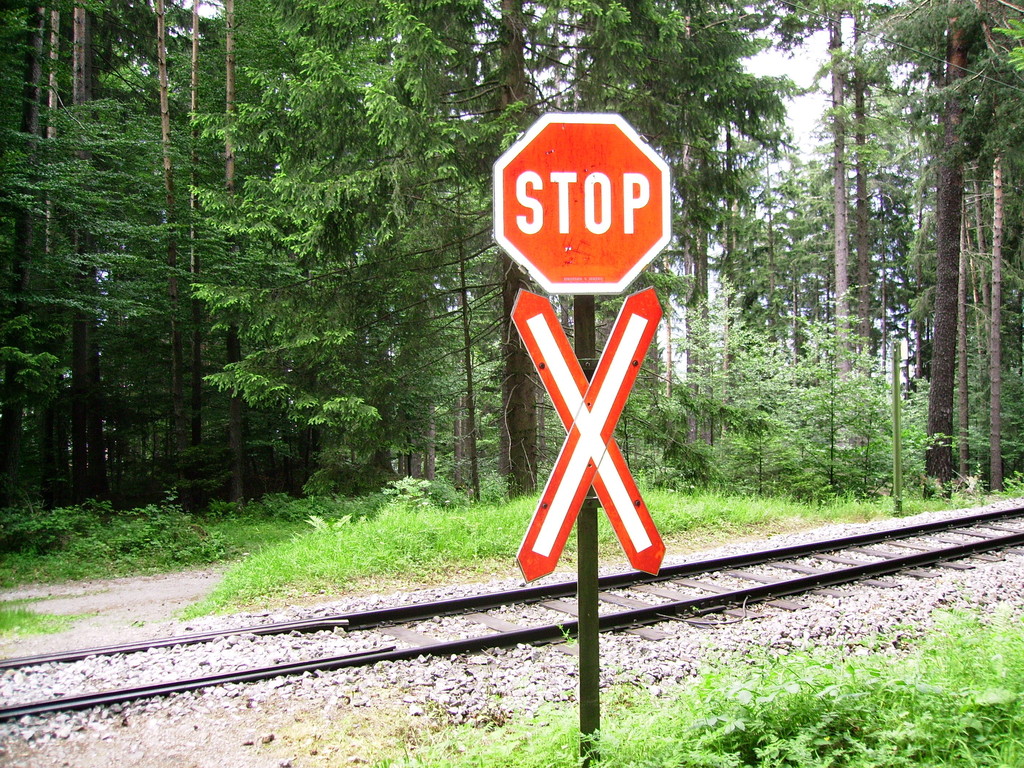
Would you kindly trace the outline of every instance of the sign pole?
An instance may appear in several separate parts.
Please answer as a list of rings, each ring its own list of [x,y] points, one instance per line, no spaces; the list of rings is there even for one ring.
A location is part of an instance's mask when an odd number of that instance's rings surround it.
[[[904,348],[906,341],[899,341],[894,338],[893,343],[892,378],[892,413],[893,435],[893,489],[892,487],[894,513],[898,515],[902,514],[902,477],[903,473],[902,460],[901,392],[901,367],[905,355]]]
[[[583,502],[577,521],[577,550],[578,567],[577,590],[579,666],[580,754],[585,768],[589,767],[598,757],[597,737],[600,729],[600,666],[598,596],[598,501],[592,488]],[[575,352],[589,382],[593,379],[596,363],[596,336],[595,299],[593,295],[575,295],[574,302]]]
[[[663,314],[652,288],[627,297],[599,360],[596,349],[595,294],[621,294],[671,240],[672,191],[669,166],[620,115],[556,112],[542,116],[494,163],[494,240],[549,293],[574,295],[575,347],[574,351],[548,299],[521,290],[511,314],[567,433],[516,558],[527,582],[551,574],[575,523],[578,537],[578,614],[580,758],[588,768],[598,759],[600,668],[598,594],[598,507],[603,508],[633,567],[657,574],[666,549],[612,433]]]

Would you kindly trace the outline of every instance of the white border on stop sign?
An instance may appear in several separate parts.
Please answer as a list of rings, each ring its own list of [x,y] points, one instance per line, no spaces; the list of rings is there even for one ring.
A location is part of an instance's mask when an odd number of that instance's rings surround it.
[[[626,120],[616,113],[547,113],[531,125],[524,134],[499,157],[493,167],[493,232],[495,241],[519,264],[530,274],[545,291],[552,294],[579,294],[610,295],[623,293],[653,259],[671,241],[671,170],[665,160],[658,155]],[[552,282],[545,277],[529,258],[505,237],[503,222],[504,196],[502,176],[507,165],[516,157],[551,123],[591,124],[616,125],[649,160],[662,171],[662,233],[656,242],[619,282]]]

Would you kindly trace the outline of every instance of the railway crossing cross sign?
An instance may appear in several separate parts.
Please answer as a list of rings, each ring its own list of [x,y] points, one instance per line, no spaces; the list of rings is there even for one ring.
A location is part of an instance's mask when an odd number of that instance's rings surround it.
[[[592,485],[630,561],[636,569],[657,574],[665,552],[664,545],[612,434],[663,313],[653,288],[627,297],[590,383],[571,348],[552,305],[543,296],[520,290],[512,316],[566,431],[567,435],[518,554],[518,562],[527,582],[553,572],[588,490]]]
[[[621,116],[613,114],[545,114],[495,162],[494,170],[494,232],[496,241],[549,293],[584,294],[617,294],[623,292],[639,273],[670,242],[670,175],[668,166]]]

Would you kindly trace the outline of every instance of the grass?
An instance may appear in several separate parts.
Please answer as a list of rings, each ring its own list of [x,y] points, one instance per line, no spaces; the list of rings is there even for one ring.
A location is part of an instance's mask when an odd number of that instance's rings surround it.
[[[19,600],[11,602],[0,602],[0,639],[5,639],[30,635],[53,633],[61,631],[69,626],[75,617],[38,613],[26,608]]]
[[[384,504],[378,513],[359,517],[342,514],[346,508],[324,509],[318,525],[265,548],[232,567],[209,597],[187,610],[186,617],[247,607],[267,600],[367,586],[378,589],[389,580],[403,579],[427,583],[445,580],[517,575],[514,558],[536,504],[535,498],[471,506],[439,505],[421,497],[395,499]],[[673,550],[681,551],[719,543],[739,535],[758,536],[830,522],[869,520],[888,516],[891,505],[887,499],[872,502],[850,501],[814,506],[779,500],[703,494],[686,495],[660,490],[644,493],[660,532]],[[603,564],[615,567],[628,567],[612,529],[602,514],[600,535]],[[571,536],[562,565],[569,571],[573,566],[575,543]],[[925,502],[906,503],[909,515],[925,509]],[[950,506],[949,502],[931,501],[927,507],[936,509]]]
[[[534,503],[527,499],[508,503],[450,508],[427,505],[389,504],[373,517],[357,520],[335,519],[318,530],[310,526],[306,531],[274,546],[264,548],[230,569],[209,597],[188,611],[189,616],[251,604],[260,600],[299,593],[350,588],[362,579],[430,578],[429,574],[448,574],[457,567],[464,577],[483,563],[507,557],[510,568]]]
[[[0,588],[30,582],[55,582],[168,571],[217,563],[232,563],[222,583],[208,599],[189,610],[188,617],[332,590],[375,589],[412,582],[424,584],[517,574],[514,558],[537,502],[532,498],[469,505],[464,497],[441,485],[406,478],[379,494],[356,499],[267,497],[242,509],[229,504],[216,504],[203,515],[188,514],[170,502],[122,512],[97,502],[55,510],[0,510]],[[739,537],[763,536],[832,521],[865,520],[889,515],[890,500],[848,501],[816,506],[772,499],[652,490],[644,493],[660,532],[673,552],[689,551]],[[611,567],[629,567],[603,514],[600,518],[602,563]],[[574,540],[572,536],[561,564],[568,572],[574,568]],[[906,501],[908,514],[926,509],[924,502]],[[931,501],[927,508],[950,507],[950,502]]]
[[[0,588],[33,582],[48,583],[162,572],[240,559],[255,551],[284,541],[309,527],[300,519],[295,519],[287,508],[272,512],[255,505],[255,514],[239,514],[234,510],[204,516],[187,514],[174,504],[152,505],[138,509],[114,511],[108,504],[93,502],[74,507],[49,510],[0,510]]]
[[[860,522],[892,517],[891,499],[840,499],[817,505],[777,498],[701,493],[684,494],[663,490],[644,491],[644,497],[663,536],[692,540],[695,533],[701,538],[707,536],[717,539],[734,538],[738,535],[757,535],[766,530],[771,532],[830,523]],[[958,499],[955,504],[940,499],[920,500],[904,500],[904,515],[912,515],[927,511],[965,506],[978,502]]]
[[[986,766],[1007,768],[1024,764],[1024,624],[1007,610],[988,623],[975,616],[950,615],[908,655],[877,654],[845,658],[837,652],[813,652],[709,669],[699,682],[656,699],[637,687],[613,689],[605,694],[599,766],[624,768],[897,768]],[[562,707],[492,728],[460,727],[426,733],[378,758],[377,768],[427,768],[568,768],[578,765],[575,711]]]

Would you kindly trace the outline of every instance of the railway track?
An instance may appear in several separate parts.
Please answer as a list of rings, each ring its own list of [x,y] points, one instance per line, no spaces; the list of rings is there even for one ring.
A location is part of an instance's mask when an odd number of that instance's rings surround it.
[[[936,568],[972,568],[967,558],[992,558],[991,553],[1024,549],[1024,508],[1011,508],[898,528],[665,567],[657,576],[633,572],[601,577],[601,631],[627,631],[655,640],[666,635],[652,625],[671,620],[705,621],[708,614],[723,612],[744,616],[753,605],[767,603],[787,611],[803,607],[791,597],[858,581],[886,588],[885,576],[903,572],[923,578],[936,575]],[[0,720],[116,704],[202,688],[428,656],[448,656],[522,644],[558,643],[576,634],[575,582],[562,582],[468,597],[342,614],[317,619],[245,627],[72,652],[0,660],[0,674],[46,675],[48,670],[95,657],[142,653],[168,647],[179,653],[206,643],[228,642],[232,638],[331,632],[342,638],[368,637],[361,647],[331,656],[230,671],[99,692],[52,696],[48,699],[18,703],[0,702]],[[459,624],[458,637],[437,637],[453,631],[438,621],[449,616]]]

